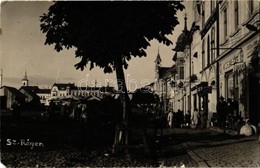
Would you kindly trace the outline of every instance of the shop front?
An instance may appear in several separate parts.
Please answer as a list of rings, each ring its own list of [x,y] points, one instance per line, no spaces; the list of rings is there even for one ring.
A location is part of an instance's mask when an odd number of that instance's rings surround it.
[[[208,98],[208,93],[209,95],[212,91],[212,87],[208,85],[208,82],[201,82],[192,88],[193,102],[193,109],[198,109],[198,110],[200,114],[201,121],[200,122],[202,127],[204,127],[208,126],[207,120],[208,118],[208,114],[209,110],[208,109],[209,105]]]
[[[252,40],[254,41],[248,43],[244,46],[239,51],[235,51],[220,61],[220,95],[224,97],[225,101],[232,100],[237,106],[235,112],[236,114],[244,119],[249,119],[253,125],[257,125],[259,122],[259,115],[260,107],[259,109],[260,92],[259,87],[260,83],[259,76],[259,59],[260,55],[259,50],[259,46],[256,45],[257,40]]]

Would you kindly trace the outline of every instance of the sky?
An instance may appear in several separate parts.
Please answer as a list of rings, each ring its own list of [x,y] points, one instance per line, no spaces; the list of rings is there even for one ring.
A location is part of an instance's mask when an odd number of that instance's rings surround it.
[[[55,83],[74,83],[77,85],[94,86],[96,80],[96,85],[104,85],[115,86],[116,82],[116,77],[115,73],[109,74],[104,74],[102,69],[96,67],[90,71],[88,66],[84,71],[76,70],[74,65],[79,62],[79,59],[75,58],[74,49],[64,50],[58,53],[54,50],[54,46],[44,45],[45,39],[45,34],[42,34],[40,30],[40,17],[43,13],[47,13],[49,8],[53,3],[49,1],[5,1],[1,3],[0,16],[1,14],[0,26],[2,29],[2,35],[0,35],[0,66],[3,72],[3,85],[19,88],[26,70],[29,81],[29,85],[37,85],[43,88],[50,88]],[[129,67],[125,71],[125,75],[128,89],[133,89],[136,87],[140,87],[146,84],[153,82],[155,77],[155,65],[154,61],[158,53],[158,48],[162,61],[162,66],[169,67],[175,63],[171,60],[175,52],[171,50],[175,47],[176,38],[177,39],[184,27],[184,11],[177,13],[180,24],[175,27],[173,34],[168,36],[173,43],[173,45],[167,46],[159,43],[155,40],[150,41],[151,46],[146,49],[147,57],[137,58],[132,58],[129,63]],[[189,17],[192,17],[191,11],[187,10],[188,22],[188,29],[190,26]],[[187,6],[192,5],[192,1],[188,1],[183,3]]]

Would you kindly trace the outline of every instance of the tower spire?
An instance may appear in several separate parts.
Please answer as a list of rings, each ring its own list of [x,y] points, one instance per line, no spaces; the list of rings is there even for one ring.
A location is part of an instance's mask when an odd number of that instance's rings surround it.
[[[29,81],[27,77],[27,71],[25,69],[25,74],[23,79],[22,80],[22,86],[28,86],[28,83]]]
[[[159,45],[158,48],[158,52],[155,62],[156,64],[160,64],[161,63],[161,59],[159,49]]]
[[[187,13],[185,11],[184,17],[185,15],[184,20],[184,28],[183,32],[186,32],[187,30]]]
[[[26,80],[28,80],[27,75],[27,71],[25,69],[25,73],[24,78]]]

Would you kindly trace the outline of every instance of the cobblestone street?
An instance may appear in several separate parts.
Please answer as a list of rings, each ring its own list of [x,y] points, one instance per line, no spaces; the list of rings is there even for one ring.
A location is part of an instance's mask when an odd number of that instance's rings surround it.
[[[94,167],[98,166],[103,167],[141,167],[145,166],[158,167],[179,167],[183,165],[186,167],[259,167],[260,165],[259,159],[260,147],[258,139],[256,135],[249,137],[244,137],[237,135],[224,134],[220,132],[210,129],[174,128],[176,129],[163,129],[163,137],[157,136],[154,138],[150,139],[150,153],[151,157],[147,157],[139,153],[135,152],[130,155],[123,155],[115,156],[111,155],[111,148],[104,148],[90,149],[88,145],[80,146],[64,143],[56,144],[63,141],[52,141],[52,143],[46,143],[44,148],[37,148],[33,149],[8,147],[2,141],[1,156],[1,162],[5,164],[8,167],[22,167],[26,166],[33,167],[37,166],[42,167],[48,166],[63,167],[84,167],[89,166]],[[73,141],[81,137],[75,131],[75,136]]]
[[[199,165],[203,167],[259,167],[260,165],[260,146],[256,136],[252,137],[246,137],[239,139],[228,140],[216,142],[210,142],[205,144],[192,142],[188,143],[186,144],[192,148],[188,151],[188,152],[193,159],[196,160]]]
[[[174,149],[179,151],[182,150],[186,151],[191,157],[198,165],[198,167],[260,167],[260,147],[257,135],[249,137],[245,137],[237,135],[233,135],[223,134],[210,129],[200,129],[196,130],[192,129],[174,129],[172,130],[166,130],[166,135],[168,135],[168,139],[172,139],[173,142],[175,138],[175,143],[182,139],[183,143],[179,146],[178,150],[176,145]],[[173,150],[174,145],[170,145],[164,148],[166,148],[164,152],[168,150]],[[166,167],[170,165],[165,164]],[[173,135],[172,138],[170,135]]]

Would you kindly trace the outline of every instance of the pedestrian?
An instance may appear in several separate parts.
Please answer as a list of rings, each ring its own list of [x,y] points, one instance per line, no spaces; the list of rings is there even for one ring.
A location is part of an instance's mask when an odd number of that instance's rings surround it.
[[[170,129],[173,128],[173,111],[171,108],[170,111],[169,111],[167,119],[168,123]]]
[[[192,115],[192,119],[191,117],[192,121],[192,127],[196,129],[198,126],[199,116],[199,112],[197,108],[195,108],[193,114]]]
[[[82,104],[78,104],[76,105],[75,106],[73,110],[74,115],[74,119],[77,121],[81,120],[80,119],[81,114],[82,110],[82,106],[81,108]]]
[[[219,101],[217,103],[217,108],[216,106],[218,117],[218,124],[220,128],[225,128],[226,114],[226,101],[225,103],[224,98],[222,95],[219,99]]]
[[[81,123],[85,123],[86,125],[87,121],[87,106],[88,105],[84,104],[82,106],[82,111],[81,115],[80,120]]]
[[[227,101],[227,106],[226,110],[227,114],[226,113],[227,119],[226,117],[227,123],[227,127],[229,128],[233,128],[234,123],[233,119],[234,121],[234,110],[235,112],[234,105],[232,99],[228,98]]]
[[[191,118],[190,111],[188,110],[185,115],[185,126],[188,127],[190,126],[191,122]]]

